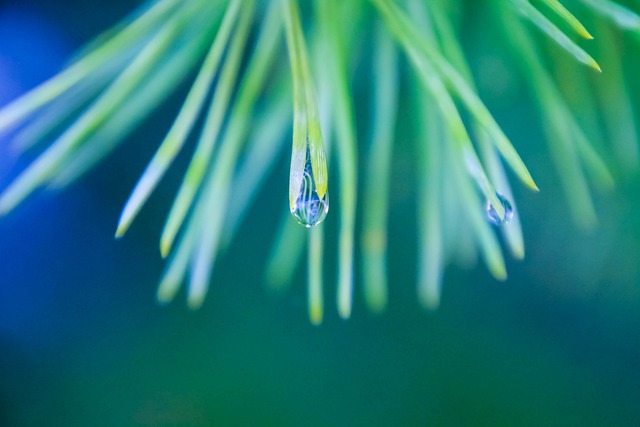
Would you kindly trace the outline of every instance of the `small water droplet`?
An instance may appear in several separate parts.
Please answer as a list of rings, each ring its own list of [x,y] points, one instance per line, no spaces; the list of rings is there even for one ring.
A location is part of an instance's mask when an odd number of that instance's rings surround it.
[[[295,201],[295,204],[291,212],[298,222],[308,228],[312,227],[320,223],[326,218],[329,208],[329,199],[328,192],[321,198],[318,196],[315,179],[313,173],[311,161],[311,157],[309,147],[307,147],[305,166],[303,176],[298,195]]]
[[[502,195],[498,193],[496,195],[500,202],[501,202],[505,212],[504,219],[500,219],[498,213],[492,204],[488,200],[486,203],[486,214],[488,219],[492,224],[499,225],[504,225],[508,223],[512,218],[514,213],[513,208],[509,200]]]

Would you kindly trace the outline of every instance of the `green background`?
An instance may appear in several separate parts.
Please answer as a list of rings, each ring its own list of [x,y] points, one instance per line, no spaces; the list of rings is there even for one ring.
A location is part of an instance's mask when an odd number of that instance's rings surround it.
[[[640,186],[636,177],[622,179],[614,193],[596,197],[600,224],[592,233],[574,227],[546,152],[534,109],[517,81],[504,96],[486,101],[527,162],[542,191],[534,195],[514,182],[528,249],[524,262],[508,261],[509,281],[496,283],[482,267],[447,269],[441,308],[435,313],[420,309],[415,294],[417,229],[416,225],[412,146],[400,139],[394,151],[390,227],[390,301],[387,313],[376,317],[365,310],[358,280],[352,320],[339,320],[334,306],[336,214],[327,219],[326,313],[324,325],[314,328],[307,319],[304,267],[300,268],[290,292],[279,296],[268,292],[262,282],[263,271],[281,211],[286,208],[287,159],[282,159],[231,247],[216,265],[211,291],[202,309],[193,313],[184,305],[184,296],[165,308],[154,302],[155,287],[164,266],[157,249],[157,238],[189,153],[181,158],[123,241],[112,239],[121,207],[179,105],[171,102],[81,183],[62,193],[40,194],[0,221],[0,426],[249,425],[295,425],[326,426],[384,425],[563,426],[640,425]],[[5,83],[0,94],[4,103],[53,73],[81,42],[113,23],[131,7],[124,2],[70,1],[30,1],[0,3],[0,49]],[[1,151],[0,178],[5,181],[23,166],[5,146]],[[33,21],[47,30],[35,33]]]

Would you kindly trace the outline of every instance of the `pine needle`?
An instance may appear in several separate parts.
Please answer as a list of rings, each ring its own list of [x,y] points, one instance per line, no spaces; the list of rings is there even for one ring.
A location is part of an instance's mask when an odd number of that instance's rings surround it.
[[[142,207],[181,149],[200,112],[220,62],[238,12],[241,0],[232,0],[226,12],[214,41],[202,67],[174,123],[133,190],[123,209],[116,232],[116,238],[123,236]]]

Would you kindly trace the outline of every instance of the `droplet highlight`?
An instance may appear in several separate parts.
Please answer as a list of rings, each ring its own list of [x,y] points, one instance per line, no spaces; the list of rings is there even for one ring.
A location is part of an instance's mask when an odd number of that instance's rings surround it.
[[[496,196],[501,203],[503,207],[505,212],[504,219],[501,219],[493,205],[487,201],[486,204],[486,212],[487,218],[492,224],[500,226],[508,223],[513,217],[514,212],[511,204],[508,199],[497,192]]]
[[[327,191],[321,199],[318,195],[317,189],[312,167],[310,149],[307,145],[305,165],[302,179],[298,195],[291,211],[292,214],[298,222],[308,228],[312,227],[320,223],[326,218],[329,208],[329,197]]]

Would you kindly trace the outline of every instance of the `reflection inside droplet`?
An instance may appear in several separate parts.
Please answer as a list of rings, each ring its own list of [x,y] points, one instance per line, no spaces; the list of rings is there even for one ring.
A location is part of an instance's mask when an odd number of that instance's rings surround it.
[[[486,212],[487,218],[492,224],[499,225],[503,225],[508,223],[512,219],[513,215],[513,208],[510,202],[502,194],[497,193],[496,195],[500,202],[501,202],[505,212],[504,219],[501,219],[493,205],[488,201],[486,203]]]
[[[327,192],[322,199],[318,196],[312,168],[310,152],[309,147],[307,146],[304,172],[298,196],[296,199],[294,208],[290,211],[299,223],[309,228],[318,224],[325,219],[329,209],[329,197]]]

